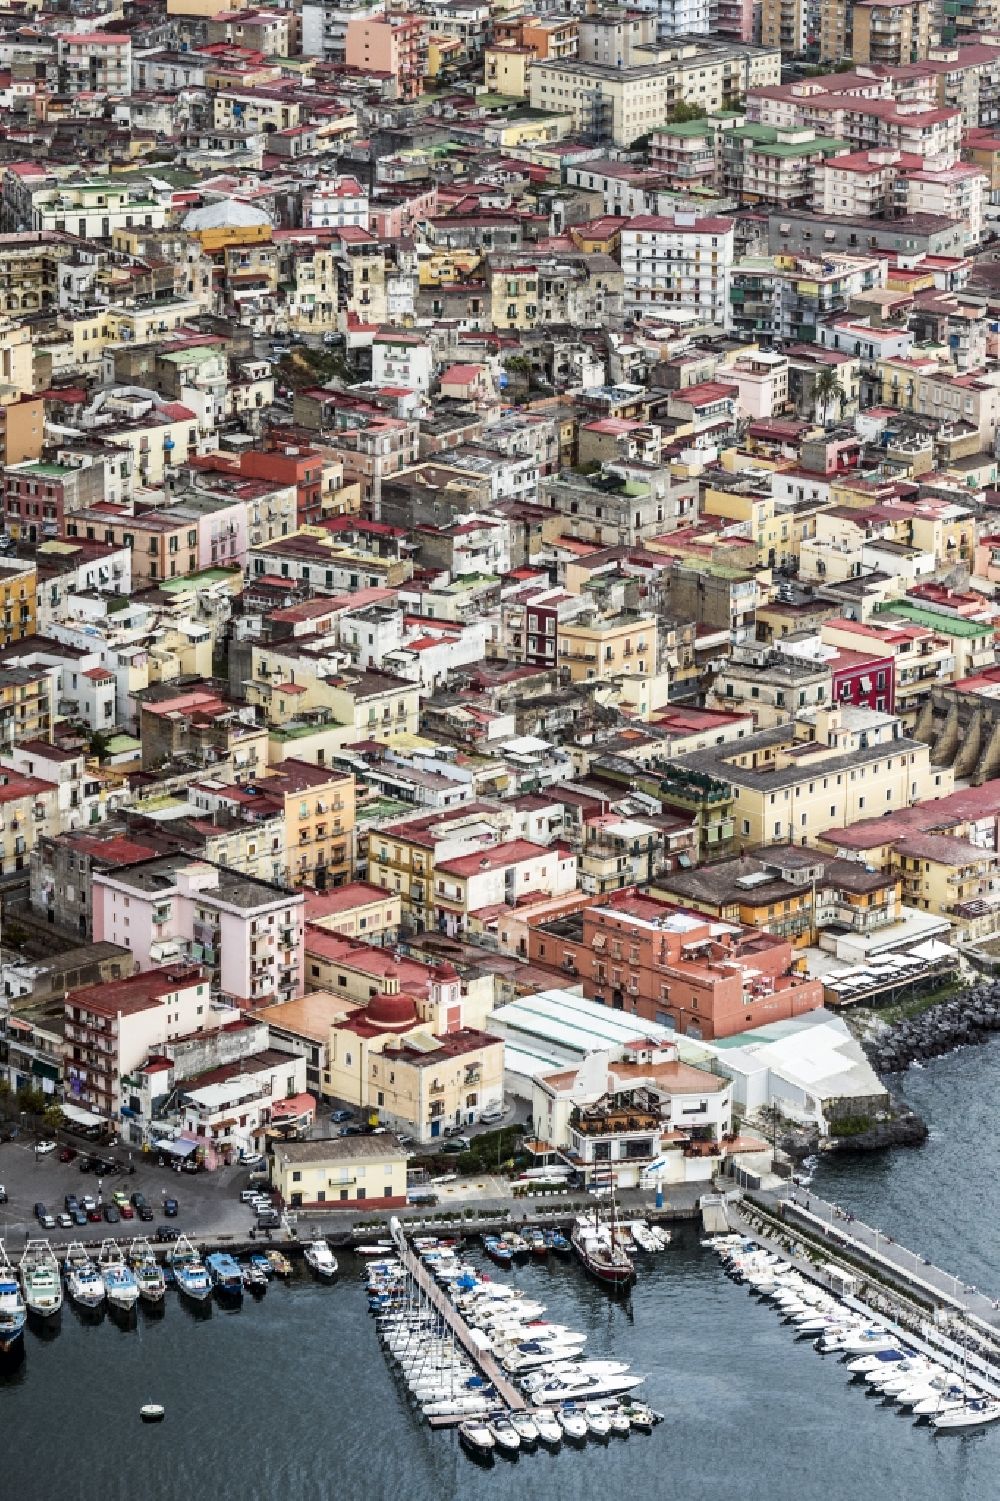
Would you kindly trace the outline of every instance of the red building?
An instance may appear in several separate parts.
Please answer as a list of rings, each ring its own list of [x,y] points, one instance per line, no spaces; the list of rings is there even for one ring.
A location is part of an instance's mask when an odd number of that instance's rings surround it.
[[[829,662],[832,675],[831,695],[833,704],[863,707],[892,714],[895,710],[895,657],[877,655],[841,648]]]

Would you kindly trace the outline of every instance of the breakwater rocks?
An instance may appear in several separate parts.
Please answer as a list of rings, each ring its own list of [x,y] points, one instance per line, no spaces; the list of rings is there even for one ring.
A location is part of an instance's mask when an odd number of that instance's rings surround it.
[[[942,1055],[960,1046],[984,1043],[991,1032],[1000,1031],[1000,983],[974,986],[955,996],[868,1038],[864,1045],[872,1066],[881,1074],[902,1072],[912,1065]]]

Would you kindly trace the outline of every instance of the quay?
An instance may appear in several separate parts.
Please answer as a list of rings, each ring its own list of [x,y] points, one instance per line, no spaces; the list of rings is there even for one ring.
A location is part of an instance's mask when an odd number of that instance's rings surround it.
[[[938,1361],[945,1359],[954,1366],[967,1365],[967,1377],[992,1398],[1000,1398],[1000,1348],[993,1329],[986,1325],[986,1339],[970,1320],[967,1310],[928,1303],[928,1292],[944,1293],[925,1283],[912,1291],[922,1302],[912,1303],[905,1288],[883,1281],[884,1271],[869,1246],[845,1233],[843,1247],[820,1240],[819,1231],[830,1228],[822,1220],[808,1226],[809,1238],[792,1249],[780,1237],[807,1233],[806,1220],[816,1220],[809,1210],[801,1216],[784,1214],[789,1202],[780,1198],[767,1205],[747,1196],[732,1199],[727,1207],[732,1228],[789,1261],[804,1277],[834,1294],[848,1307],[866,1317],[874,1317],[907,1344]],[[867,1269],[876,1286],[860,1298],[852,1289]],[[809,1258],[809,1251],[822,1251],[829,1259],[819,1265]],[[896,1247],[913,1260],[915,1253]],[[764,1227],[755,1221],[755,1214],[763,1217]]]
[[[484,1349],[445,1292],[431,1276],[408,1242],[399,1223],[394,1221],[391,1228],[391,1235],[405,1271],[482,1374],[495,1388],[502,1402],[509,1411],[526,1411],[528,1406],[526,1400],[503,1370],[491,1351]],[[431,1426],[452,1426],[462,1421],[460,1416],[430,1418]]]

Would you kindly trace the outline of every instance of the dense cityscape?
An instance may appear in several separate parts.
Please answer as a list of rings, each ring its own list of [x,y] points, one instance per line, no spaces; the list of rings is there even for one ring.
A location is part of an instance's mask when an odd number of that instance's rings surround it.
[[[679,1414],[668,1335],[650,1352],[630,1332],[636,1307],[662,1320],[671,1279],[697,1299],[723,1270],[854,1378],[931,1430],[975,1437],[1000,1418],[1000,1281],[983,1287],[942,1206],[914,1221],[892,1185],[925,1203],[962,1101],[989,1099],[1000,1002],[1000,13],[991,0],[658,0],[523,7],[511,0],[302,0],[218,10],[211,0],[43,0],[0,10],[0,1402],[58,1401],[57,1359],[110,1361],[107,1324],[147,1342],[120,1443],[177,1444],[188,1415],[166,1357],[186,1368],[212,1307],[260,1321],[255,1353],[371,1313],[403,1427],[426,1424],[440,1467],[413,1496],[510,1496],[500,1459],[584,1449],[574,1486],[657,1485]],[[740,1476],[746,1496],[785,1500],[760,1462]],[[272,1434],[274,1473],[239,1495],[274,1496],[289,1462]],[[362,1390],[377,1354],[351,1324]]]

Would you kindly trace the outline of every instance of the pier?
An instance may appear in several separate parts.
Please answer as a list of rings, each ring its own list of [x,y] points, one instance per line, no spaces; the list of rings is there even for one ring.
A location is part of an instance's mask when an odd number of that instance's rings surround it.
[[[445,1292],[430,1275],[407,1241],[399,1222],[392,1224],[391,1234],[404,1269],[460,1345],[482,1374],[495,1388],[501,1401],[509,1411],[525,1411],[529,1405],[490,1351],[483,1349]],[[460,1422],[461,1417],[431,1418],[431,1426],[448,1426]]]

